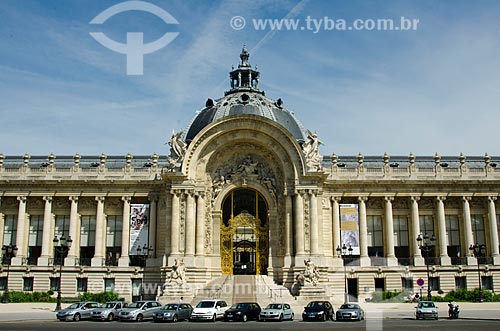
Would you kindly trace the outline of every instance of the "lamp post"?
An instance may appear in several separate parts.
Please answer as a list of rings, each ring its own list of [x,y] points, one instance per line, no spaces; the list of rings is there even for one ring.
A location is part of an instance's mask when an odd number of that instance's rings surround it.
[[[145,245],[142,248],[140,247],[141,246],[137,247],[137,255],[141,258],[143,267],[145,270],[146,264],[146,260],[150,257],[153,250],[152,246],[148,247],[147,244],[143,244]],[[141,278],[140,301],[141,300],[143,300],[143,278]],[[144,272],[143,275],[144,277]]]
[[[8,295],[9,297],[8,283],[9,273],[10,269],[11,259],[17,255],[18,248],[14,245],[10,244],[11,245],[3,245],[2,248],[2,264],[7,266],[7,274],[5,287],[4,294],[3,303],[8,303],[9,301]]]
[[[479,286],[479,302],[482,302],[482,284],[480,270],[480,258],[481,258],[485,257],[486,253],[486,246],[483,244],[479,244],[475,244],[470,246],[469,249],[476,259],[477,263],[478,278]]]
[[[53,243],[54,244],[55,256],[60,258],[59,278],[58,285],[56,308],[55,309],[56,312],[61,310],[61,299],[62,271],[62,267],[64,263],[64,256],[69,250],[72,244],[72,240],[70,236],[66,239],[63,234],[59,239],[57,236],[54,236]]]
[[[344,272],[344,303],[346,303],[350,300],[348,300],[347,281],[346,268],[346,264],[345,259],[346,261],[347,256],[352,256],[353,249],[350,244],[348,249],[344,243],[341,249],[340,245],[336,248],[337,256],[342,258],[343,262]]]
[[[418,244],[419,249],[424,253],[425,253],[426,269],[427,273],[427,300],[431,301],[432,299],[430,283],[429,259],[429,252],[433,250],[435,246],[434,243],[436,240],[434,233],[430,239],[427,233],[425,233],[423,237],[420,233],[416,239]]]

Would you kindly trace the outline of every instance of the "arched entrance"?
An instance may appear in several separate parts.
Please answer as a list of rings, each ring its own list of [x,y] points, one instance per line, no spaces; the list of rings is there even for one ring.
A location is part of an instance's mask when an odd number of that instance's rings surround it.
[[[256,190],[247,188],[239,188],[232,191],[224,198],[222,206],[222,214],[220,230],[221,248],[221,265],[223,274],[266,274],[268,265],[269,243],[269,235],[268,204],[262,195]]]

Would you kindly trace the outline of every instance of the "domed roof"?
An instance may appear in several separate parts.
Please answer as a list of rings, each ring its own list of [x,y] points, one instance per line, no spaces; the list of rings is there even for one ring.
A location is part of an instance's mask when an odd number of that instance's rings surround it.
[[[292,113],[283,107],[283,103],[281,99],[275,101],[265,96],[264,91],[260,91],[258,88],[260,73],[252,68],[248,62],[249,54],[244,46],[240,57],[242,61],[237,69],[233,69],[230,73],[231,85],[231,90],[225,92],[225,96],[217,100],[208,99],[204,108],[196,115],[187,131],[185,138],[186,143],[190,143],[199,132],[205,127],[214,122],[229,116],[247,114],[261,116],[269,119],[279,124],[292,134],[295,139],[300,142],[304,142],[304,131],[302,126]]]

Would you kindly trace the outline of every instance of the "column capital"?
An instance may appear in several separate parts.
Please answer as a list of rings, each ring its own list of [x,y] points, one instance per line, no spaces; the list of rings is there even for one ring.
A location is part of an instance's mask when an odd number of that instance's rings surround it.
[[[384,196],[384,199],[386,203],[390,203],[394,200],[394,196]]]
[[[51,203],[53,199],[53,196],[43,196],[43,200],[49,203]]]
[[[340,202],[341,200],[341,196],[332,196],[330,197],[331,201],[333,201]]]
[[[472,200],[472,196],[463,196],[462,199],[464,202],[468,202]]]
[[[19,195],[21,196],[17,196],[17,200],[24,203],[26,202],[27,198],[25,195]]]
[[[446,196],[436,196],[436,201],[440,202],[438,201],[444,202],[446,200]]]
[[[416,195],[411,195],[413,196],[410,196],[411,201],[416,202],[420,201],[421,197]]]
[[[195,193],[196,197],[201,198],[203,199],[205,196],[205,191],[196,191]]]
[[[122,195],[121,200],[125,202],[130,202],[131,200],[131,196],[123,196]]]
[[[493,202],[497,200],[497,196],[488,196],[488,201]]]
[[[70,196],[68,197],[70,201],[77,203],[79,199],[79,196]]]
[[[183,192],[179,189],[171,189],[170,192],[171,195],[177,196],[181,194]]]
[[[105,196],[96,196],[95,199],[97,202],[102,202],[102,204],[105,200]]]
[[[368,201],[368,196],[358,196],[358,200],[359,202],[363,202],[363,203],[367,201]]]

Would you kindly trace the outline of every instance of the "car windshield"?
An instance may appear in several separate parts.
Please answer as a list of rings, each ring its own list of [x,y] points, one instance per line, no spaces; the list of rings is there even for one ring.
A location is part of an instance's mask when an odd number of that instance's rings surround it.
[[[270,304],[265,308],[268,309],[282,309],[282,305],[280,304]]]
[[[73,304],[66,308],[69,309],[75,309],[79,308],[82,304],[83,303],[77,303]]]
[[[419,308],[435,308],[435,306],[434,302],[422,302],[419,304]]]
[[[202,301],[197,304],[196,308],[210,308],[214,307],[215,303],[216,302],[210,301]]]
[[[324,306],[324,302],[311,302],[306,306],[310,308],[322,307]]]
[[[113,308],[115,307],[116,303],[106,303],[104,306],[104,308]]]
[[[233,304],[231,307],[231,309],[240,309],[244,308],[248,306],[248,304],[244,303],[236,303],[238,304]]]
[[[141,308],[143,306],[144,302],[140,301],[133,303],[128,306],[128,308]]]
[[[341,305],[340,309],[358,309],[359,307],[357,305],[353,304],[344,304],[342,305]]]
[[[168,304],[164,306],[163,309],[166,310],[176,310],[178,306],[177,304]]]

